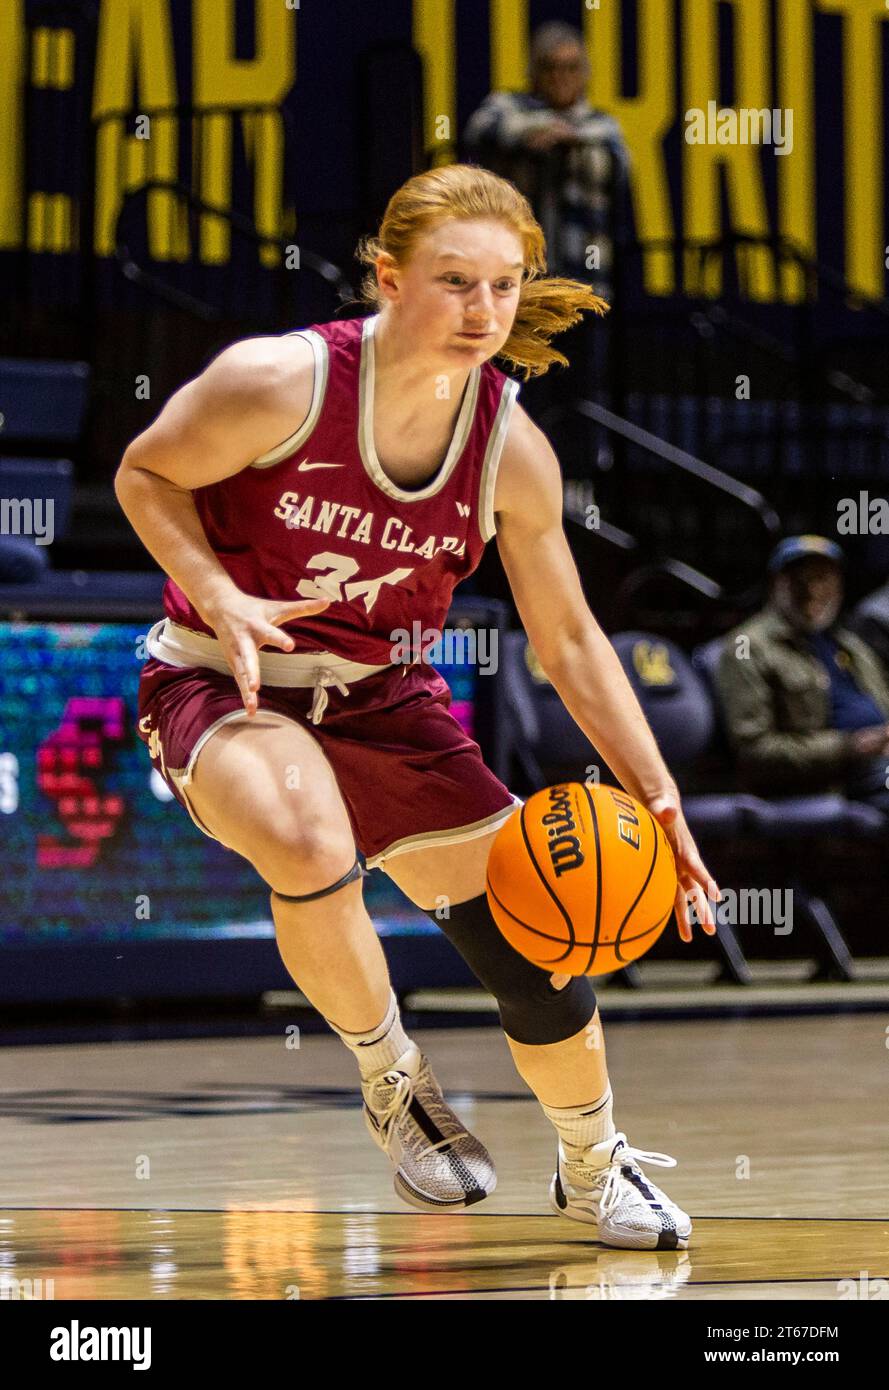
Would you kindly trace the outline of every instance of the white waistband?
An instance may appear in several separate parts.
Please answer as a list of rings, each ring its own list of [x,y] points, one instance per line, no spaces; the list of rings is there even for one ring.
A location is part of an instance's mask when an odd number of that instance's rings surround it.
[[[312,687],[318,685],[325,675],[330,678],[323,683],[340,684],[359,680],[386,669],[391,663],[371,665],[349,661],[329,652],[277,652],[259,649],[260,680],[263,685],[289,687]],[[155,623],[147,635],[146,646],[149,653],[157,659],[173,666],[202,665],[226,675],[234,675],[224,656],[218,639],[185,627],[167,618]]]

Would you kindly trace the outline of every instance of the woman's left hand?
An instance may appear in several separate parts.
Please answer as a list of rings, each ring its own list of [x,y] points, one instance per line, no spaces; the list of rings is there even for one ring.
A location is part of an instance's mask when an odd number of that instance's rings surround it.
[[[684,817],[678,793],[667,792],[657,795],[646,803],[650,812],[663,828],[674,854],[678,879],[675,907],[681,940],[691,942],[693,934],[688,912],[688,899],[694,904],[695,914],[706,933],[712,935],[716,933],[716,926],[709,900],[719,901],[721,891],[705,866]]]

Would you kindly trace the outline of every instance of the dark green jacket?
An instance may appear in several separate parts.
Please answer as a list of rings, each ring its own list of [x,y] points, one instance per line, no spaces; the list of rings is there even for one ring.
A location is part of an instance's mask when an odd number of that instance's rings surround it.
[[[736,754],[741,780],[752,790],[765,794],[788,795],[842,790],[846,776],[862,763],[852,755],[849,731],[831,728],[830,677],[825,667],[776,608],[770,605],[727,634],[716,676],[729,740]],[[889,721],[889,683],[874,652],[858,637],[838,624],[829,633],[850,658],[852,673],[860,689],[872,697]]]

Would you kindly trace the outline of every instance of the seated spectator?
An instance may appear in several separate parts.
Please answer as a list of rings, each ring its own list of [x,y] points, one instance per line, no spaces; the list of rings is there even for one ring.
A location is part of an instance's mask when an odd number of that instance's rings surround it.
[[[464,144],[473,157],[516,184],[529,199],[546,232],[549,219],[541,204],[548,169],[542,157],[560,149],[565,156],[559,167],[557,223],[560,227],[558,245],[548,245],[549,271],[593,283],[597,293],[610,301],[610,272],[612,260],[611,211],[614,184],[625,176],[629,159],[619,125],[609,114],[593,108],[585,98],[590,68],[582,34],[571,26],[555,20],[538,28],[532,37],[529,75],[531,91],[492,92],[471,117],[464,132]],[[588,266],[588,246],[597,246],[599,266]]]
[[[741,779],[756,793],[779,796],[839,791],[889,810],[889,683],[872,648],[838,621],[844,595],[842,550],[836,543],[816,535],[790,537],[778,544],[769,561],[770,589],[766,607],[728,634],[716,676],[729,738],[737,756]]]

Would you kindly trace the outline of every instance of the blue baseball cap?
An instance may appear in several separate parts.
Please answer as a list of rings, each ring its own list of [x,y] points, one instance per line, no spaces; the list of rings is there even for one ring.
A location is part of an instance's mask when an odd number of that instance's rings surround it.
[[[785,538],[779,542],[770,556],[767,569],[770,574],[776,573],[794,561],[812,555],[816,555],[831,560],[840,565],[844,562],[843,551],[837,543],[827,538],[812,534],[807,534]]]

